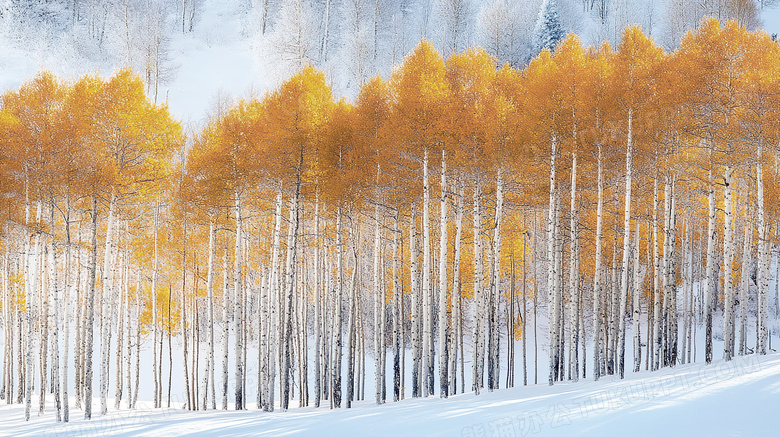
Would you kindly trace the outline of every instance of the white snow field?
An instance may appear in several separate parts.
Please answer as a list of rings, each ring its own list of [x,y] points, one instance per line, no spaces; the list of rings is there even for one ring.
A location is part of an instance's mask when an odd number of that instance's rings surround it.
[[[623,381],[611,376],[597,381],[563,382],[550,387],[545,384],[482,393],[476,397],[472,392],[440,400],[438,396],[377,405],[371,400],[356,402],[353,409],[298,408],[285,412],[266,413],[252,409],[245,411],[184,411],[179,408],[152,409],[150,402],[140,402],[137,410],[110,411],[106,416],[95,415],[92,421],[84,421],[81,410],[71,409],[71,424],[56,424],[53,411],[24,423],[24,406],[0,404],[0,436],[57,436],[61,435],[132,436],[141,435],[164,436],[194,435],[215,436],[354,436],[495,436],[499,437],[588,435],[601,436],[778,436],[778,417],[774,415],[780,402],[780,353],[764,356],[750,355],[727,362],[720,360],[708,365],[698,363],[652,372],[628,373]]]

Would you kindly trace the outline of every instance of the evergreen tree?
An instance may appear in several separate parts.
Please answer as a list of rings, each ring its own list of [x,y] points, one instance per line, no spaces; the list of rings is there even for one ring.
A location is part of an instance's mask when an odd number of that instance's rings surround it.
[[[564,32],[561,23],[556,0],[543,0],[540,10],[538,18],[535,25],[531,40],[532,49],[530,54],[533,58],[545,48],[553,51],[558,42],[564,38]]]

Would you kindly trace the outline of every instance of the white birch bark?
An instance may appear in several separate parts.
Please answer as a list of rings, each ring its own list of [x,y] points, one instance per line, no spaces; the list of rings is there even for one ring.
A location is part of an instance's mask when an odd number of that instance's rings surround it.
[[[462,316],[461,307],[460,272],[461,250],[461,243],[463,223],[464,199],[464,185],[462,180],[460,180],[457,201],[455,247],[453,270],[453,276],[452,301],[453,311],[452,324],[454,333],[450,336],[451,342],[450,354],[451,360],[451,364],[449,373],[450,381],[449,393],[453,394],[457,394],[457,361],[459,354],[463,354],[463,349],[459,347],[462,337],[462,327],[461,320]]]
[[[707,287],[705,309],[705,361],[708,365],[712,360],[713,354],[712,326],[714,306],[717,298],[716,293],[715,262],[715,242],[716,236],[715,223],[716,217],[715,212],[714,183],[711,169],[708,174],[708,204],[709,208],[708,213],[708,226],[707,259],[706,269]]]
[[[113,255],[113,233],[116,203],[116,197],[113,192],[109,206],[109,213],[107,225],[104,258],[104,262],[102,276],[102,298],[101,324],[102,328],[101,333],[101,366],[100,389],[101,415],[107,414],[107,399],[109,383],[110,338],[111,316],[111,300],[113,286],[110,275],[113,268],[111,263]]]
[[[481,211],[480,207],[481,199],[481,190],[479,176],[476,174],[475,179],[473,196],[474,200],[473,220],[474,262],[474,300],[475,308],[473,319],[472,351],[473,355],[472,366],[472,387],[475,394],[479,394],[481,388],[483,384],[483,364],[484,340],[483,335],[484,317],[483,276],[482,246],[481,239]]]
[[[738,354],[741,356],[746,353],[746,343],[747,339],[746,328],[747,305],[749,293],[750,277],[749,271],[751,262],[752,246],[751,242],[752,236],[752,222],[749,207],[750,200],[749,197],[749,191],[746,190],[748,194],[745,203],[744,211],[745,218],[742,253],[741,282],[739,293],[739,327]]]
[[[314,228],[314,305],[315,312],[314,329],[315,350],[314,357],[315,361],[314,366],[314,379],[315,377],[314,397],[315,407],[319,407],[322,393],[323,334],[322,325],[322,307],[321,303],[322,299],[320,279],[320,213],[319,190],[317,190],[315,201]],[[263,320],[268,320],[266,316]]]
[[[658,220],[658,180],[656,176],[654,181],[653,230],[653,235],[654,289],[653,314],[652,339],[652,344],[649,348],[652,352],[651,357],[653,370],[658,370],[660,366],[660,344],[659,340],[661,335],[661,290],[660,286],[661,272],[661,267],[659,251]]]
[[[91,236],[91,254],[89,262],[88,284],[86,301],[85,324],[86,326],[84,339],[85,349],[84,363],[85,370],[84,385],[85,419],[90,420],[92,415],[93,379],[94,311],[95,291],[95,287],[97,256],[97,198],[94,194],[92,199]]]
[[[433,394],[434,379],[433,358],[433,317],[431,282],[431,244],[429,210],[430,210],[430,192],[428,172],[428,151],[426,146],[424,155],[423,168],[423,215],[422,219],[423,235],[423,271],[422,290],[423,302],[422,306],[423,310],[423,337],[422,341],[423,349],[422,353],[423,377],[423,397]]]
[[[578,228],[577,230],[578,220],[576,209],[577,179],[577,154],[575,150],[572,154],[571,184],[570,193],[570,260],[569,271],[570,309],[569,328],[570,332],[569,345],[569,378],[575,381],[579,381],[578,345],[579,339],[579,290],[577,286],[577,278],[579,274],[576,258],[577,250]]]
[[[640,237],[639,239],[640,229],[638,221],[635,226],[634,241],[633,279],[634,281],[632,294],[633,306],[633,314],[632,323],[634,331],[634,372],[639,372],[641,363],[642,354],[641,345],[641,330],[640,321],[641,315],[640,296],[642,293],[642,285],[640,271]]]
[[[626,150],[626,171],[624,213],[623,234],[623,254],[621,274],[621,284],[620,303],[618,308],[619,326],[619,361],[618,366],[620,379],[623,379],[625,371],[625,342],[626,318],[625,316],[629,283],[628,270],[629,266],[630,246],[631,193],[632,187],[632,160],[633,156],[632,131],[632,109],[629,107],[628,116],[628,134]]]
[[[154,256],[152,278],[152,286],[151,295],[153,316],[152,314],[153,345],[152,343],[153,357],[153,374],[154,384],[153,403],[155,408],[161,408],[161,380],[160,376],[161,371],[158,367],[158,360],[157,345],[159,341],[159,326],[157,297],[158,275],[159,262],[158,245],[159,219],[159,214],[160,202],[158,197],[155,204],[154,221]],[[159,356],[159,361],[163,358]]]
[[[557,274],[555,260],[555,214],[556,186],[555,182],[556,174],[557,140],[554,133],[551,142],[549,184],[549,199],[547,229],[547,257],[548,265],[547,280],[549,308],[548,321],[549,319],[549,337],[550,341],[549,350],[549,372],[548,381],[549,385],[553,385],[556,378],[556,371],[558,364],[557,360],[558,356],[558,342],[556,338],[558,331],[558,317],[554,286],[555,280]]]
[[[602,320],[604,316],[601,303],[603,299],[601,273],[602,265],[603,211],[603,193],[604,189],[602,144],[597,141],[598,154],[597,193],[597,216],[595,246],[595,259],[593,289],[593,317],[594,335],[593,370],[594,380],[598,381],[601,375],[601,364],[603,361],[603,347],[604,329],[602,325]]]
[[[763,355],[767,354],[768,327],[769,268],[769,244],[767,236],[767,228],[765,216],[764,197],[763,171],[762,158],[762,145],[759,141],[757,152],[756,174],[757,188],[757,216],[758,238],[758,276],[757,274],[758,298],[758,322],[758,334],[757,353]]]
[[[382,395],[384,390],[384,379],[382,363],[382,352],[385,346],[382,342],[384,328],[381,314],[384,310],[383,292],[384,288],[380,281],[380,227],[379,206],[376,205],[374,215],[374,236],[373,259],[373,277],[374,299],[374,347],[375,369],[375,401],[378,405],[384,403],[384,399]]]
[[[333,346],[332,359],[332,380],[331,384],[332,392],[332,406],[336,408],[341,408],[342,394],[342,383],[341,379],[342,371],[342,322],[343,278],[344,270],[343,249],[342,226],[342,213],[341,206],[338,206],[336,217],[336,240],[337,262],[337,277],[334,304]]]
[[[440,236],[439,273],[439,306],[438,310],[439,344],[439,363],[440,371],[439,375],[440,389],[440,398],[448,398],[448,368],[449,362],[448,355],[447,340],[449,332],[447,289],[447,219],[448,221],[447,208],[446,151],[442,148],[441,189],[440,214]]]
[[[421,308],[420,290],[418,285],[417,258],[416,212],[415,205],[412,203],[410,218],[410,271],[411,281],[412,303],[411,314],[412,312],[412,327],[411,340],[413,352],[412,383],[412,397],[421,397],[421,368],[422,356],[420,336],[421,334],[420,306]]]
[[[503,178],[501,166],[497,169],[496,184],[496,207],[494,221],[495,222],[493,243],[493,274],[491,296],[492,301],[490,311],[491,315],[490,326],[491,343],[492,347],[490,351],[493,365],[490,370],[492,377],[492,384],[490,390],[499,389],[500,373],[499,345],[498,330],[498,308],[501,272],[501,235],[500,231],[501,227],[503,212]]]
[[[724,176],[724,239],[723,243],[724,251],[724,301],[723,324],[724,349],[723,356],[724,360],[730,361],[734,354],[734,342],[732,334],[734,321],[733,270],[733,260],[734,256],[733,245],[733,204],[732,199],[733,193],[732,180],[733,168],[730,166],[726,166]]]

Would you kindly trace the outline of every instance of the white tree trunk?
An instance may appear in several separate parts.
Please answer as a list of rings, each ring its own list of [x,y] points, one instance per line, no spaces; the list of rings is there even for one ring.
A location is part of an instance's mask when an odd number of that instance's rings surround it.
[[[481,239],[481,212],[480,208],[481,198],[481,190],[479,176],[476,174],[475,179],[473,195],[474,201],[473,224],[474,256],[474,289],[473,299],[475,306],[473,321],[472,349],[473,353],[472,368],[472,383],[473,391],[478,395],[483,383],[483,364],[484,340],[483,336],[484,318],[483,276],[482,246]]]
[[[102,276],[102,301],[101,324],[102,328],[101,335],[101,370],[100,387],[101,415],[107,414],[107,399],[109,384],[110,339],[112,291],[113,287],[111,278],[113,251],[113,233],[116,198],[113,193],[109,206],[109,213],[107,225],[104,258],[104,262]]]
[[[333,335],[334,336],[332,358],[333,362],[332,367],[332,381],[331,385],[332,391],[332,406],[336,408],[341,408],[342,392],[342,365],[341,361],[342,353],[342,313],[344,264],[343,255],[342,220],[342,215],[341,206],[337,207],[336,224],[337,277],[336,295],[335,297]]]
[[[658,182],[657,177],[654,180],[653,240],[654,283],[653,320],[652,333],[652,344],[648,347],[652,352],[651,357],[653,370],[658,370],[660,366],[661,306],[661,290],[660,286],[661,270],[659,251],[658,220]]]
[[[634,244],[633,278],[634,280],[632,296],[633,304],[633,317],[632,321],[634,332],[634,372],[639,372],[641,363],[641,332],[640,319],[641,315],[640,296],[642,293],[642,285],[640,271],[640,236],[639,238],[640,229],[638,220],[635,227]]]
[[[716,217],[715,212],[714,183],[711,169],[709,172],[708,203],[709,207],[708,216],[707,262],[706,267],[707,288],[705,310],[705,360],[708,365],[712,361],[713,351],[712,328],[714,307],[717,298],[716,293],[715,260],[715,244],[716,236],[715,223]]]
[[[745,218],[743,242],[741,276],[741,284],[739,292],[739,321],[740,331],[738,345],[738,354],[741,356],[746,353],[746,343],[747,339],[746,328],[746,319],[747,313],[746,309],[749,295],[750,275],[751,253],[752,255],[751,241],[753,233],[752,220],[749,207],[750,201],[749,194],[749,190],[746,190],[747,197],[745,202],[744,213]]]
[[[385,304],[383,291],[385,287],[380,280],[380,256],[381,240],[380,227],[379,206],[375,206],[374,226],[373,277],[374,299],[374,347],[375,369],[375,400],[377,404],[382,404],[385,400],[383,396],[385,389],[384,370],[382,366],[382,357],[385,344],[382,342],[383,338],[384,327],[382,324],[382,314],[385,310]]]
[[[548,267],[547,278],[548,296],[549,304],[548,308],[549,332],[549,372],[548,381],[549,385],[553,385],[556,378],[556,372],[558,364],[558,325],[559,321],[557,309],[557,302],[554,284],[557,275],[555,259],[555,220],[556,186],[555,182],[556,174],[557,140],[554,134],[551,142],[549,184],[549,199],[547,229],[547,255]]]
[[[154,256],[152,278],[152,286],[151,295],[153,316],[152,314],[153,345],[152,343],[153,357],[153,368],[154,390],[153,396],[155,408],[161,408],[161,368],[158,368],[158,363],[161,357],[158,358],[157,348],[159,333],[159,326],[157,297],[158,275],[159,264],[158,249],[159,215],[160,202],[158,197],[155,202],[154,223]]]
[[[447,289],[447,219],[448,221],[447,208],[446,151],[442,148],[441,189],[440,220],[440,243],[439,266],[439,312],[438,316],[439,338],[440,398],[448,398],[448,366],[449,364],[447,342],[449,331]]]
[[[758,336],[757,353],[763,355],[767,354],[768,327],[769,268],[769,246],[765,216],[764,199],[763,166],[761,161],[762,153],[762,144],[759,143],[757,154],[756,174],[757,188],[757,215],[758,237],[758,276],[757,274],[758,298]]]
[[[415,205],[412,203],[410,218],[410,267],[412,302],[412,329],[411,340],[413,351],[412,382],[412,397],[421,397],[421,390],[422,382],[421,378],[422,356],[420,336],[421,332],[420,308],[421,306],[420,291],[417,278],[418,278],[417,260],[418,256],[417,249],[416,212]]]
[[[577,179],[577,154],[575,150],[572,154],[571,184],[570,195],[570,249],[569,282],[568,287],[570,291],[569,328],[570,332],[569,351],[569,378],[576,382],[579,378],[578,345],[579,339],[579,296],[580,292],[577,286],[577,281],[579,274],[576,258],[577,254],[578,224],[578,219],[576,209]]]
[[[600,142],[597,143],[598,151],[597,196],[597,215],[595,245],[595,259],[593,289],[593,319],[594,333],[593,370],[594,380],[598,381],[601,375],[601,365],[603,361],[603,352],[604,328],[602,322],[604,315],[602,311],[603,306],[602,303],[603,298],[601,274],[602,265],[603,211],[603,194],[604,188],[603,171],[602,146]]]
[[[496,205],[494,223],[495,221],[493,245],[493,271],[490,312],[491,316],[490,322],[490,342],[492,346],[490,350],[492,366],[489,370],[491,374],[489,389],[491,390],[499,388],[500,374],[499,343],[498,329],[499,325],[498,318],[498,309],[501,272],[501,236],[500,231],[503,212],[503,187],[502,170],[500,166],[497,170],[496,183]]]
[[[431,288],[431,245],[429,212],[430,208],[430,192],[428,172],[428,151],[426,147],[424,155],[423,170],[423,216],[422,220],[423,234],[423,281],[422,285],[423,305],[423,349],[422,353],[423,373],[423,397],[433,394],[434,386],[433,352],[434,348],[433,341],[433,304]]]
[[[619,361],[618,366],[620,379],[624,378],[625,368],[625,354],[626,318],[625,316],[629,283],[628,271],[629,267],[630,243],[631,196],[632,184],[632,160],[633,156],[632,131],[632,109],[629,107],[628,116],[628,134],[626,150],[626,170],[625,193],[624,212],[623,235],[623,254],[621,274],[621,284],[620,303],[618,308],[619,326]]]
[[[323,339],[321,302],[322,298],[320,279],[320,228],[319,189],[316,195],[315,205],[314,226],[314,296],[315,311],[314,330],[315,349],[314,357],[315,361],[314,366],[314,374],[315,380],[314,397],[315,407],[319,407],[322,393],[322,385]],[[263,319],[267,321],[267,315]]]
[[[734,256],[733,245],[733,205],[732,198],[733,194],[732,179],[733,168],[726,165],[724,177],[724,239],[723,243],[724,251],[724,298],[723,329],[724,347],[723,358],[727,361],[731,360],[733,353],[734,343],[732,335],[734,320],[733,271],[733,260]]]
[[[455,247],[453,271],[452,305],[453,309],[452,325],[454,329],[453,335],[450,336],[451,344],[450,352],[451,364],[449,374],[450,384],[449,393],[454,394],[457,392],[457,363],[458,355],[464,352],[462,348],[459,348],[462,337],[461,318],[462,318],[461,305],[460,275],[461,245],[464,205],[463,207],[464,193],[464,184],[460,179],[457,203]]]

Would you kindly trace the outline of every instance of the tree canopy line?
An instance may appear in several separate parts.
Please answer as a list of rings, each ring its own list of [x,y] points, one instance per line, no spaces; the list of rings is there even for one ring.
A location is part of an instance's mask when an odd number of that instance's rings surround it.
[[[69,420],[69,393],[89,419],[97,396],[104,415],[112,388],[115,408],[135,408],[142,373],[153,378],[155,407],[170,406],[171,392],[181,393],[187,409],[249,409],[248,393],[254,390],[259,410],[288,409],[293,398],[301,405],[348,407],[364,397],[372,375],[376,403],[418,397],[515,386],[515,368],[522,368],[523,385],[529,384],[528,341],[533,336],[533,383],[538,383],[538,355],[548,353],[548,382],[626,373],[626,336],[633,350],[633,372],[695,361],[697,338],[704,337],[706,363],[715,359],[714,340],[722,332],[724,358],[769,350],[771,314],[779,315],[777,294],[770,312],[771,256],[780,221],[777,183],[780,131],[780,47],[767,33],[709,19],[684,37],[679,50],[668,54],[636,27],[626,29],[619,46],[584,47],[573,33],[520,70],[498,63],[482,49],[469,49],[444,60],[426,40],[420,43],[386,81],[379,76],[363,84],[356,102],[335,101],[324,74],[308,66],[260,99],[247,99],[219,109],[189,143],[165,106],[150,103],[141,80],[125,69],[106,80],[93,75],[67,82],[45,72],[2,97],[0,114],[2,237],[2,400],[25,403],[29,420],[34,390],[42,413],[52,395],[58,420]],[[151,369],[141,369],[141,348],[152,351]],[[547,335],[538,336],[538,318],[547,318]],[[184,387],[172,388],[173,372],[183,375]],[[522,366],[515,365],[515,342],[521,343]]]

